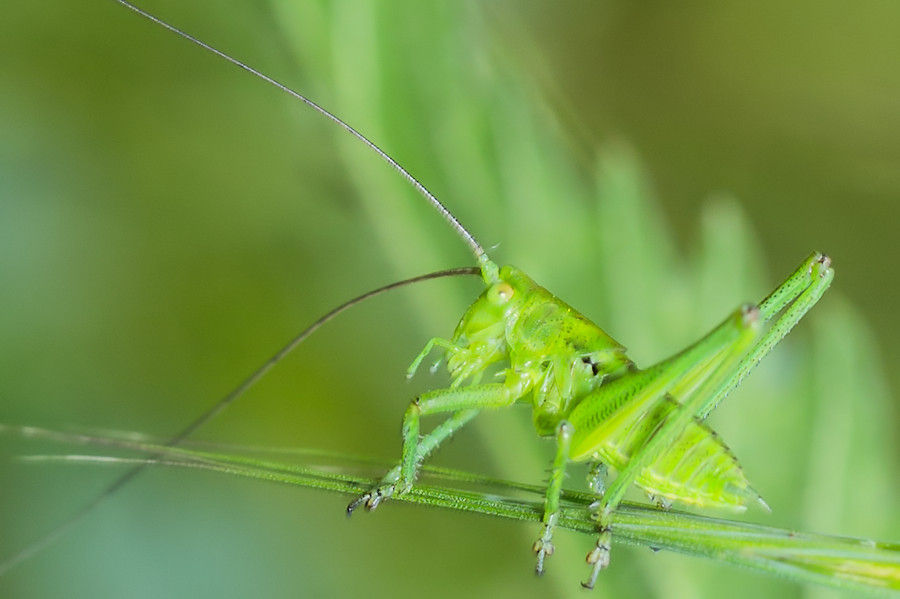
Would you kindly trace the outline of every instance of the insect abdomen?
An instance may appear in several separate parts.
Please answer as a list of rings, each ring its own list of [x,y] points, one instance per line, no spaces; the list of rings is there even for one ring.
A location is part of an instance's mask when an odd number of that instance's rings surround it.
[[[749,502],[762,501],[758,494],[750,485],[735,457],[715,433],[704,423],[695,419],[684,430],[673,444],[640,473],[635,483],[652,496],[699,507],[722,507],[744,509]],[[659,401],[637,421],[613,430],[593,451],[602,461],[619,470],[625,466],[633,453],[648,440],[660,422],[664,421],[671,411],[680,407],[678,403],[667,397]]]

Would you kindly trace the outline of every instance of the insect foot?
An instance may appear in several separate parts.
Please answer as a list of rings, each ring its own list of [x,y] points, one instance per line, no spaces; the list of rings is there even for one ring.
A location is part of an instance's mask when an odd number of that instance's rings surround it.
[[[543,575],[544,571],[544,559],[554,553],[555,548],[553,544],[548,537],[546,533],[543,538],[536,540],[533,546],[533,550],[537,555],[537,561],[535,571],[538,576]]]
[[[648,494],[648,500],[652,503],[658,508],[662,510],[669,510],[672,505],[672,501],[665,497],[658,495],[652,494]]]
[[[399,467],[396,467],[386,474],[380,483],[369,491],[361,495],[349,504],[346,509],[347,515],[349,518],[357,508],[364,505],[367,511],[373,511],[386,499],[392,497],[397,489],[397,482],[399,478]]]
[[[589,589],[593,589],[600,572],[610,564],[610,550],[611,536],[609,528],[601,529],[598,539],[596,547],[587,554],[586,558],[586,562],[594,567],[588,580],[581,583],[584,588]]]
[[[759,307],[754,304],[744,304],[741,308],[741,316],[744,325],[750,327],[758,325],[761,315]]]

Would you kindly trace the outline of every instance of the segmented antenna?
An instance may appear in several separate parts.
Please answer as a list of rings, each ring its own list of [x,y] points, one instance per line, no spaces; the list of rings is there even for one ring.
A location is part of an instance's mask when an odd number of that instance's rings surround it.
[[[482,274],[478,267],[463,267],[429,273],[389,284],[362,294],[336,307],[321,317],[291,340],[264,363],[228,394],[221,398],[179,432],[169,439],[165,446],[176,446],[224,410],[251,388],[280,361],[323,325],[348,309],[366,300],[391,290],[428,280],[446,277]],[[0,576],[26,561],[51,545],[105,500],[127,484],[160,455],[154,455],[144,462],[130,469],[114,481],[105,489],[68,519],[18,552],[0,563]]]
[[[451,212],[418,180],[377,145],[347,123],[312,100],[239,60],[221,51],[149,13],[125,0],[115,0],[122,5],[149,20],[259,78],[307,105],[342,128],[368,147],[399,173],[433,206],[470,248],[479,264],[485,266],[490,262],[483,248]]]

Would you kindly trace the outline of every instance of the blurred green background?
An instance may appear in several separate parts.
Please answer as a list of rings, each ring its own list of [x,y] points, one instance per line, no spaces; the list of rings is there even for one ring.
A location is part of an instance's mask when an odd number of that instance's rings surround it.
[[[762,297],[813,249],[827,250],[835,260],[836,284],[811,316],[712,418],[775,513],[746,516],[779,526],[897,540],[897,386],[896,227],[900,214],[899,7],[890,3],[783,3],[471,2],[145,1],[142,6],[321,101],[377,141],[430,187],[501,261],[514,262],[620,339],[644,365],[689,343],[740,302]],[[393,173],[318,117],[274,90],[108,1],[77,3],[52,1],[6,5],[0,31],[0,421],[21,424],[101,427],[167,435],[180,428],[310,321],[346,298],[397,278],[472,262],[463,245]],[[341,497],[199,473],[148,471],[50,548],[0,580],[0,597],[455,596],[576,595],[591,538],[563,534],[543,580],[531,576],[534,527],[396,505],[346,521]],[[314,447],[391,459],[399,452],[399,421],[409,397],[445,378],[404,380],[405,367],[429,336],[448,333],[479,287],[473,280],[433,282],[373,301],[325,329],[198,437],[226,443]],[[827,593],[684,557],[618,547],[597,596],[821,597]],[[96,467],[29,465],[2,460],[2,556],[10,554],[74,512],[120,472]],[[487,415],[436,458],[439,463],[531,482],[543,478],[551,446],[533,436],[525,408]],[[4,456],[68,449],[2,438]]]

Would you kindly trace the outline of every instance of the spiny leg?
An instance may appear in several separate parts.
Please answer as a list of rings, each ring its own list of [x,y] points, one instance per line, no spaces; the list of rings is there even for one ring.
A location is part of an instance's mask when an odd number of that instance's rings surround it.
[[[416,457],[417,465],[421,463],[446,440],[450,438],[453,434],[469,422],[478,414],[480,410],[473,409],[456,412],[427,434],[421,439]],[[347,508],[347,515],[350,516],[356,508],[372,499],[372,493],[365,493],[349,504]],[[381,484],[396,482],[400,474],[400,463],[392,469],[382,478]]]
[[[397,485],[401,494],[409,490],[415,478],[416,470],[416,457],[420,443],[419,434],[419,423],[421,416],[461,410],[499,408],[509,406],[525,393],[525,382],[513,377],[502,383],[478,385],[455,389],[444,389],[428,392],[412,401],[405,414],[402,429],[403,443],[400,478]]]
[[[784,309],[784,312],[758,340],[722,387],[703,409],[696,414],[701,418],[705,418],[743,379],[794,327],[819,300],[830,285],[834,276],[830,258],[826,255],[816,252],[806,259],[800,267],[759,304],[760,315],[763,322],[768,322]]]
[[[797,323],[821,297],[830,285],[833,278],[830,259],[822,254],[814,253],[783,283],[768,296],[755,311],[756,318],[766,323],[784,309],[784,312],[767,331],[750,346],[743,358],[739,359],[746,349],[748,338],[744,338],[736,344],[715,371],[686,397],[681,398],[684,409],[673,412],[657,429],[648,441],[630,460],[628,464],[619,474],[598,504],[598,539],[596,548],[588,555],[588,562],[594,565],[591,576],[584,586],[592,588],[601,569],[608,565],[611,539],[610,525],[613,511],[619,504],[626,490],[643,468],[659,455],[690,421],[694,415],[705,418],[721,401]]]
[[[533,549],[537,555],[536,572],[539,575],[543,574],[544,559],[553,553],[552,537],[559,515],[559,503],[566,467],[569,460],[570,445],[574,429],[570,422],[561,421],[556,429],[557,451],[553,464],[545,498],[545,506],[543,518],[543,534],[534,544]]]
[[[458,411],[421,438],[415,458],[415,464],[416,468],[442,443],[476,416],[480,410],[473,409]],[[429,340],[420,352],[414,359],[407,371],[407,378],[412,378],[423,360],[430,354],[435,347],[440,347],[449,352],[458,349],[452,341],[438,337]],[[371,491],[362,495],[350,503],[347,508],[348,517],[364,502],[370,510],[375,508],[384,496]],[[382,477],[379,487],[390,487],[399,480],[402,464],[398,464]],[[474,385],[478,383],[480,376],[475,379]]]
[[[633,371],[600,387],[581,400],[569,414],[568,419],[576,429],[572,444],[572,459],[579,461],[597,455],[596,448],[619,428],[626,427],[630,430],[638,423],[645,438],[653,431],[646,426],[655,425],[656,421],[642,422],[659,398],[674,391],[678,387],[684,388],[699,384],[721,361],[723,356],[741,336],[746,327],[743,323],[744,315],[740,311],[731,315],[704,337],[679,353],[647,369]]]
[[[569,415],[581,438],[576,438],[573,455],[591,448],[601,438],[617,427],[638,425],[652,405],[678,388],[696,389],[705,387],[710,377],[723,380],[722,365],[726,363],[734,365],[756,335],[756,321],[758,313],[755,307],[744,306],[703,338],[678,354],[646,370],[631,373],[598,389]],[[649,422],[640,425],[645,427],[643,446],[633,453],[629,460],[598,501],[590,506],[598,522],[599,534],[596,547],[588,553],[587,561],[595,567],[590,579],[582,584],[585,588],[592,588],[601,569],[608,564],[611,539],[608,517],[604,519],[603,514],[613,512],[609,505],[617,506],[623,494],[644,466],[637,461],[648,444],[653,443],[665,425],[673,426],[668,418],[662,422]],[[598,424],[596,420],[608,402],[618,406],[612,415],[606,417]],[[692,418],[692,413],[682,409],[672,412]]]
[[[449,412],[461,413],[489,408],[505,407],[515,402],[525,391],[524,382],[517,379],[509,379],[504,383],[479,385],[456,389],[450,388],[437,390],[426,393],[411,402],[405,414],[402,427],[403,446],[399,471],[395,476],[391,476],[392,470],[377,487],[364,494],[348,506],[348,514],[364,502],[369,510],[373,510],[386,498],[407,492],[412,486],[420,460],[418,456],[424,456],[420,449],[423,442],[419,437],[419,423],[421,416]],[[443,438],[434,437],[429,441],[430,445],[429,453],[456,429],[451,424]]]

